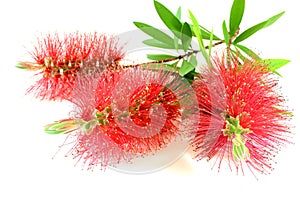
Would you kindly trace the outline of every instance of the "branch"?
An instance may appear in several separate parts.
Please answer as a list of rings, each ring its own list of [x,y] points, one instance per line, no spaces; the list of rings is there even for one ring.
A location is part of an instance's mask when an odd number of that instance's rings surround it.
[[[183,58],[191,56],[192,54],[196,54],[202,52],[199,50],[194,50],[192,51],[191,51],[183,55],[180,55],[176,57],[172,58],[165,59],[163,60],[153,61],[142,63],[130,65],[122,65],[121,68],[130,68],[142,66],[146,65],[155,64],[169,63],[168,62],[184,59]],[[223,39],[222,41],[217,42],[212,45],[212,47],[214,47],[224,43]],[[209,46],[206,46],[205,49],[209,49]]]

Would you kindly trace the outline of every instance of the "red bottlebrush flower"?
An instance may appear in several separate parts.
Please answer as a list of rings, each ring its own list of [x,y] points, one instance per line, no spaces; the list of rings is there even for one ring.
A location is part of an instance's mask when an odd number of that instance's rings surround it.
[[[195,149],[197,158],[201,159],[206,157],[210,160],[214,160],[218,165],[219,170],[223,159],[226,159],[230,165],[234,162],[235,168],[243,171],[242,164],[246,163],[250,169],[254,169],[264,174],[270,171],[274,162],[273,158],[280,149],[282,145],[289,143],[290,133],[287,122],[289,115],[283,104],[285,100],[277,93],[277,80],[264,64],[255,62],[246,62],[242,65],[239,65],[238,61],[234,61],[232,68],[227,68],[224,60],[219,60],[214,60],[215,68],[211,70],[206,70],[197,79],[193,85],[197,94],[200,108],[200,120],[198,132],[193,142]]]
[[[49,34],[46,37],[38,39],[38,45],[34,47],[34,51],[30,52],[35,62],[21,62],[18,67],[25,69],[39,71],[36,75],[37,81],[35,84],[28,89],[27,93],[34,93],[37,98],[49,100],[62,100],[68,98],[73,88],[77,72],[86,66],[93,66],[97,68],[104,68],[115,67],[117,60],[121,59],[124,55],[119,47],[117,42],[113,37],[109,37],[103,34],[93,33],[89,33],[81,34],[77,32],[72,34],[66,34],[64,37],[60,37],[57,33],[53,35]]]
[[[101,74],[95,73],[91,75],[87,75],[83,73],[78,77],[74,90],[72,102],[77,106],[71,118],[75,120],[64,120],[51,124],[46,127],[46,132],[51,133],[68,133],[73,131],[74,125],[77,125],[77,132],[71,133],[74,142],[74,146],[69,153],[80,160],[90,168],[100,165],[102,166],[115,165],[122,161],[128,161],[133,158],[156,152],[162,149],[171,142],[179,137],[189,137],[196,129],[198,113],[194,112],[189,108],[189,114],[182,112],[191,106],[194,96],[194,102],[198,102],[195,96],[190,93],[194,90],[182,80],[178,74],[162,70],[156,71],[140,68],[127,68],[129,69],[107,70]],[[188,100],[189,106],[186,105]]]
[[[183,98],[183,93],[178,93],[184,91],[172,91],[166,87],[166,81],[170,81],[173,78],[167,76],[172,76],[170,72],[162,72],[164,71],[155,72],[138,68],[124,70],[120,72],[109,73],[105,75],[106,82],[100,81],[96,93],[96,114],[102,124],[101,128],[105,133],[109,137],[118,145],[120,149],[136,154],[145,154],[157,151],[173,140],[178,132],[181,119],[181,107],[178,98]],[[106,83],[109,83],[110,87],[108,89]],[[177,92],[177,97],[173,92]]]

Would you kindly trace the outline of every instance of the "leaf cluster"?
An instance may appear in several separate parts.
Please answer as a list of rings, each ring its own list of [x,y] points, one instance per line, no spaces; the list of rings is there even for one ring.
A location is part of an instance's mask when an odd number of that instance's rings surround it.
[[[213,30],[210,31],[201,25],[193,13],[189,9],[188,13],[190,18],[190,22],[186,22],[181,20],[182,11],[180,6],[175,13],[171,12],[166,6],[155,0],[154,1],[154,6],[158,15],[164,24],[168,28],[168,32],[164,31],[142,22],[134,22],[134,25],[151,37],[143,42],[145,45],[163,49],[175,50],[175,54],[147,54],[148,59],[160,62],[162,61],[169,66],[176,68],[180,75],[192,80],[196,74],[195,70],[198,64],[196,56],[197,53],[201,53],[209,67],[211,64],[211,53],[215,43],[220,44],[224,43],[229,51],[231,56],[238,57],[241,62],[244,62],[248,60],[253,60],[266,63],[271,71],[279,75],[277,70],[289,62],[289,60],[283,59],[262,59],[251,49],[240,43],[249,38],[259,31],[275,23],[284,13],[284,11],[271,17],[264,21],[250,27],[240,33],[240,25],[244,16],[245,4],[245,0],[234,0],[232,5],[228,22],[225,19],[222,24],[223,38],[216,36],[213,32]],[[193,38],[197,39],[198,47],[196,50],[192,45]],[[178,52],[184,52],[183,55]]]

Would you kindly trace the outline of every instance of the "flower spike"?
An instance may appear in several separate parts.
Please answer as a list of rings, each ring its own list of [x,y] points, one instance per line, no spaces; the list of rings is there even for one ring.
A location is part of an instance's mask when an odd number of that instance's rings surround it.
[[[263,62],[259,65],[255,62],[246,62],[241,65],[236,59],[232,59],[232,63],[231,68],[227,68],[227,64],[225,59],[219,59],[217,56],[214,60],[215,68],[212,70],[205,70],[195,81],[193,85],[196,91],[198,97],[200,109],[200,118],[198,132],[193,142],[197,158],[199,159],[207,157],[210,160],[218,161],[220,170],[221,163],[226,159],[229,165],[234,162],[236,169],[243,168],[241,163],[245,162],[250,168],[254,169],[263,174],[268,173],[273,167],[272,165],[274,157],[281,147],[290,142],[291,135],[288,122],[290,118],[289,112],[284,105],[284,100],[278,92],[277,82],[277,78],[268,68]]]

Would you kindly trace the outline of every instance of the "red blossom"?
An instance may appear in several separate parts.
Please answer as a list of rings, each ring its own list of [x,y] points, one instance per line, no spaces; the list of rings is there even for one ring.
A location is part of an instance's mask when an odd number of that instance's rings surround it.
[[[197,94],[200,108],[200,120],[198,132],[193,142],[195,149],[197,158],[201,159],[206,157],[218,164],[219,169],[224,158],[228,161],[229,166],[233,163],[237,170],[240,169],[243,171],[242,163],[246,163],[250,169],[254,169],[262,173],[267,173],[273,168],[272,163],[274,163],[273,157],[278,153],[283,145],[289,143],[290,133],[287,122],[289,118],[288,112],[284,105],[284,100],[278,92],[277,79],[267,68],[264,64],[255,62],[246,62],[241,66],[235,61],[232,68],[227,68],[224,60],[214,59],[215,68],[211,70],[207,69],[196,80],[193,85]]]
[[[154,152],[162,148],[174,139],[179,129],[181,118],[180,106],[178,100],[173,92],[158,82],[148,83],[139,87],[135,88],[134,87],[132,92],[129,84],[139,80],[126,80],[127,88],[120,88],[119,84],[115,91],[120,94],[114,94],[113,92],[120,78],[119,74],[113,73],[108,76],[109,82],[113,82],[107,95],[102,95],[107,86],[100,82],[96,95],[96,109],[98,113],[107,112],[107,117],[103,121],[102,129],[108,137],[109,137],[122,149],[128,152],[143,154]],[[142,73],[137,68],[137,72],[132,73]],[[126,97],[128,101],[129,105],[126,105]],[[162,113],[162,109],[164,109],[166,113]],[[114,106],[119,108],[114,108]]]
[[[183,100],[187,98],[186,94],[190,93],[191,88],[186,87],[181,83],[176,81],[179,75],[171,72],[161,70],[157,71],[152,71],[140,67],[115,70],[105,70],[102,74],[95,73],[92,75],[81,74],[75,84],[72,102],[76,105],[72,118],[77,119],[80,125],[78,131],[73,133],[74,145],[70,153],[85,164],[90,168],[99,165],[104,166],[111,165],[115,165],[122,161],[130,160],[135,157],[157,152],[174,140],[180,135],[187,134],[195,130],[195,126],[189,126],[185,128],[185,124],[192,125],[184,122],[189,117],[185,117],[182,112],[185,107]],[[193,116],[193,112],[189,116]]]
[[[44,37],[38,39],[37,44],[32,52],[30,52],[35,62],[21,62],[20,65],[22,69],[37,70],[36,79],[37,79],[36,83],[27,90],[27,93],[33,93],[37,98],[49,100],[62,100],[68,98],[73,89],[77,73],[80,70],[86,66],[94,66],[94,68],[114,68],[118,59],[122,59],[124,55],[115,38],[103,34],[93,33],[87,33],[81,34],[77,32],[71,34],[67,34],[61,37],[57,34],[49,34]]]

